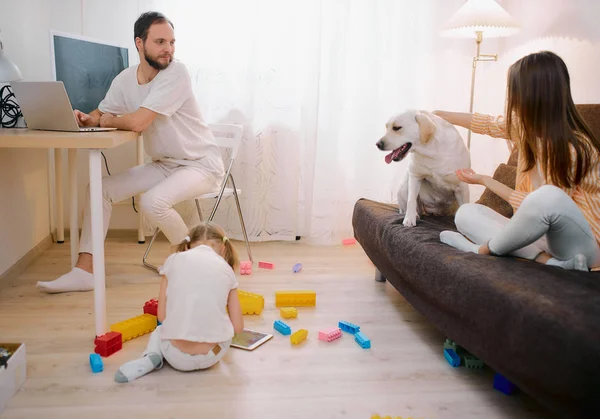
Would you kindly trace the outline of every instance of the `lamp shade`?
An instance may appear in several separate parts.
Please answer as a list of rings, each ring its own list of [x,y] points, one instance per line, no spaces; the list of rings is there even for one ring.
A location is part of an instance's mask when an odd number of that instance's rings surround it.
[[[7,82],[18,81],[22,79],[21,73],[19,69],[14,62],[4,55],[3,46],[0,39],[0,83]]]
[[[513,35],[519,31],[520,27],[510,14],[503,9],[495,0],[469,0],[446,22],[441,31],[441,35],[451,37],[475,37],[477,32],[483,32],[486,37],[501,37]]]

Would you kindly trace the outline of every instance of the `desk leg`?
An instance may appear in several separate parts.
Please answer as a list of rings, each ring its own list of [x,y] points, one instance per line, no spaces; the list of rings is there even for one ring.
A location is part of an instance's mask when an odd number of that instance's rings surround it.
[[[63,180],[62,176],[63,172],[63,149],[58,148],[54,149],[55,165],[55,197],[56,213],[57,243],[64,243],[64,225],[63,194]]]
[[[137,140],[137,165],[144,165],[144,154],[143,141],[143,137],[140,135]],[[144,227],[144,223],[143,216],[140,211],[139,215],[138,238],[138,244],[144,244],[145,242]],[[138,212],[139,210],[139,199],[138,201]]]
[[[91,215],[91,227],[94,281],[95,332],[97,337],[107,332],[106,311],[105,270],[104,249],[103,219],[102,206],[102,184],[101,151],[98,149],[90,149],[89,154],[90,199]]]
[[[78,258],[79,248],[79,234],[78,211],[78,188],[77,165],[77,149],[68,149],[68,167],[69,185],[70,207],[70,237],[71,259],[72,268],[75,267]],[[57,215],[57,219],[62,219],[62,215]],[[57,201],[60,202],[62,198],[57,197]]]

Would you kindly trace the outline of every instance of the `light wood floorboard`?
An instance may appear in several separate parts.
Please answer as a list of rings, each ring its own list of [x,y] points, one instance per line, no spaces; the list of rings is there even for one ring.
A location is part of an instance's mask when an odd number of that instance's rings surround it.
[[[443,336],[391,286],[374,282],[374,267],[359,246],[315,247],[296,242],[252,244],[256,259],[275,263],[275,270],[258,269],[255,263],[253,276],[238,276],[240,289],[263,294],[266,306],[261,316],[245,316],[246,327],[272,332],[272,322],[280,318],[274,304],[274,291],[281,289],[314,289],[317,293],[317,308],[299,308],[299,317],[288,321],[293,329],[309,329],[309,339],[300,346],[291,346],[289,338],[278,334],[269,342],[252,353],[232,348],[218,365],[204,372],[182,373],[167,367],[129,384],[115,384],[113,375],[121,364],[139,356],[145,347],[147,335],[126,343],[122,351],[104,360],[105,372],[95,375],[90,372],[88,355],[94,349],[93,296],[92,292],[51,295],[41,294],[35,287],[36,280],[52,280],[69,268],[69,243],[53,245],[20,276],[0,284],[0,340],[27,343],[27,381],[10,403],[2,418],[247,418],[346,418],[369,419],[373,413],[426,419],[507,418],[535,418],[546,417],[539,405],[524,394],[507,397],[492,389],[492,371],[475,372],[449,366],[442,355]],[[110,324],[142,313],[143,303],[158,294],[158,276],[140,265],[145,247],[125,238],[109,238],[106,243],[108,320]],[[336,325],[340,319],[358,324],[372,342],[372,350],[362,350],[347,333],[338,341],[327,343],[317,340],[318,329]],[[157,241],[151,258],[159,264],[170,252],[167,242]],[[290,269],[298,261],[305,267],[295,275]],[[241,243],[235,243],[243,258],[245,254]]]

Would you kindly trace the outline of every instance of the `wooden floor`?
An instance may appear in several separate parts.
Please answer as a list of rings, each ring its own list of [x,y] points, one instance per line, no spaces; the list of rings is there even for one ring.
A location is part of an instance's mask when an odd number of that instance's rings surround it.
[[[93,292],[55,295],[42,294],[34,287],[37,280],[52,280],[69,268],[69,244],[55,244],[17,279],[0,285],[0,340],[27,343],[27,380],[1,417],[8,418],[261,418],[347,418],[368,419],[374,414],[430,419],[445,418],[453,419],[536,418],[547,416],[535,402],[523,394],[507,397],[492,389],[492,371],[475,372],[449,366],[442,354],[443,335],[412,308],[392,286],[374,282],[374,268],[359,246],[313,247],[297,243],[266,243],[253,245],[255,259],[275,262],[274,271],[255,268],[253,275],[239,277],[240,289],[263,294],[266,307],[261,316],[245,316],[246,327],[272,332],[272,323],[280,317],[274,306],[274,291],[281,289],[312,289],[317,291],[317,308],[300,308],[298,318],[289,321],[292,329],[307,328],[310,339],[297,347],[290,345],[289,338],[278,334],[269,342],[252,353],[232,348],[218,365],[204,372],[182,373],[166,367],[129,384],[116,384],[114,374],[121,364],[139,356],[145,347],[147,335],[126,343],[122,351],[104,360],[105,371],[96,375],[91,373],[87,356],[94,349]],[[110,324],[142,313],[143,302],[158,295],[158,276],[141,266],[140,260],[144,247],[126,239],[109,239],[106,244],[108,319]],[[338,341],[326,344],[317,339],[319,329],[337,325],[339,319],[357,323],[372,342],[371,350],[361,349],[347,333]],[[158,242],[151,256],[160,263],[169,253],[167,242]],[[305,268],[295,275],[290,269],[299,261]]]

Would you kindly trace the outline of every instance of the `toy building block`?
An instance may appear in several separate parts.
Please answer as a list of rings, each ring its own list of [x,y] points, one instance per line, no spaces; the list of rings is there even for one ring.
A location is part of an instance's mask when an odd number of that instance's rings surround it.
[[[495,373],[493,387],[497,390],[505,394],[505,395],[509,395],[513,393],[516,389],[516,386],[499,373]]]
[[[342,335],[342,333],[340,329],[336,327],[332,327],[321,331],[319,331],[319,337],[318,335],[319,340],[330,342],[334,340],[339,339]]]
[[[240,274],[243,275],[251,275],[252,273],[252,262],[250,261],[240,261]]]
[[[122,341],[124,342],[151,332],[157,327],[157,317],[150,314],[143,314],[124,321],[116,323],[110,326],[110,330],[114,332],[118,332],[122,334]]]
[[[290,307],[307,306],[316,306],[316,292],[308,290],[303,290],[301,291],[275,291],[275,299],[276,307],[285,307],[292,306]]]
[[[157,320],[157,326],[159,326],[163,324],[161,322]]]
[[[356,239],[354,238],[345,238],[347,239],[343,239],[342,242],[343,245],[352,245],[356,243]]]
[[[89,355],[89,360],[91,369],[93,373],[98,373],[103,371],[103,363],[101,358],[100,355],[96,354],[97,353],[93,353]]]
[[[156,316],[157,316],[158,304],[158,300],[156,299],[151,299],[144,304],[143,310],[144,314],[150,314]]]
[[[258,264],[259,268],[270,269],[274,269],[274,263],[267,262],[261,261],[260,260]]]
[[[345,321],[341,321],[337,324],[342,331],[354,334],[360,331],[360,326],[358,326],[349,322]]]
[[[242,314],[246,315],[249,314],[253,314],[260,315],[264,307],[264,297],[261,295],[240,290],[238,290],[238,294],[242,310]]]
[[[453,349],[444,349],[444,356],[445,358],[452,367],[458,367],[462,364],[460,358]]]
[[[96,346],[94,352],[102,356],[103,357],[107,357],[118,351],[122,348],[122,334],[118,332],[109,332],[94,339],[94,343]]]
[[[361,332],[357,332],[355,335],[355,342],[364,349],[372,348],[371,347],[371,343],[369,339]]]
[[[277,319],[274,323],[274,329],[284,335],[289,335],[291,334],[291,330],[290,326],[283,322]]]
[[[290,340],[292,344],[296,345],[307,339],[308,333],[309,332],[305,329],[300,329],[294,333],[290,336]]]
[[[280,308],[280,313],[281,317],[286,319],[293,318],[297,318],[297,309],[294,307],[282,307],[284,308]]]
[[[460,354],[462,351],[463,353],[463,348],[456,343],[456,342],[452,340],[447,338],[444,343],[443,348],[446,349],[452,349],[458,354]]]
[[[471,354],[465,354],[464,357],[464,363],[466,368],[473,369],[480,369],[484,368],[485,365],[483,361]]]
[[[302,265],[301,263],[298,263],[294,265],[292,269],[293,273],[297,273],[301,271],[303,266]]]

